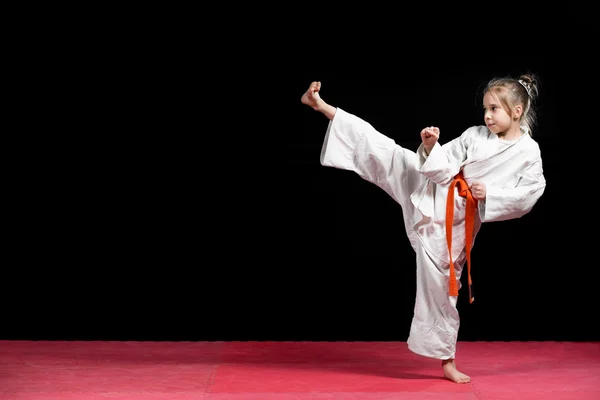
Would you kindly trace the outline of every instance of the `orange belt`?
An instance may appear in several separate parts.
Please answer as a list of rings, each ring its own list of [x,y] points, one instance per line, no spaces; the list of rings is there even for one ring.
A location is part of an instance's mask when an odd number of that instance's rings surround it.
[[[463,176],[462,171],[456,175],[449,188],[446,209],[446,232],[449,255],[450,263],[450,272],[449,295],[454,296],[458,296],[458,285],[452,258],[452,231],[454,212],[454,189],[457,184],[459,196],[467,199],[466,210],[466,254],[468,266],[469,302],[473,303],[474,299],[472,291],[471,268],[471,249],[473,241],[473,234],[475,218],[475,214],[477,209],[477,200],[473,197],[468,185]]]

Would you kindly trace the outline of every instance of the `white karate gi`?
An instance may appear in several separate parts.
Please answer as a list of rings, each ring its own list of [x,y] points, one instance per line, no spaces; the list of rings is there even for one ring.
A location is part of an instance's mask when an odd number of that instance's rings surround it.
[[[513,141],[502,140],[485,126],[472,126],[455,139],[443,145],[437,143],[426,157],[422,143],[416,152],[403,148],[376,130],[367,122],[337,107],[336,115],[328,124],[320,159],[321,165],[351,171],[386,191],[402,207],[406,234],[416,254],[417,286],[414,313],[408,340],[409,349],[417,354],[438,359],[449,359],[455,357],[459,318],[456,306],[457,296],[449,296],[449,257],[446,236],[446,207],[449,185],[461,169],[468,185],[477,180],[486,183],[486,199],[479,201],[473,235],[473,240],[482,223],[518,218],[529,212],[544,192],[545,183],[539,146],[524,129],[522,137]],[[455,193],[454,218],[452,236],[452,255],[459,287],[462,268],[466,260],[465,212],[467,200]]]

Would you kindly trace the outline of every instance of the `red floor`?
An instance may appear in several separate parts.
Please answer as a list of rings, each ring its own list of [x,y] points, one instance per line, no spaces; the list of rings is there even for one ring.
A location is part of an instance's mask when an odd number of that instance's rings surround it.
[[[546,342],[459,342],[457,366],[472,377],[472,383],[459,385],[443,379],[439,362],[414,355],[403,342],[106,342],[0,341],[0,400],[87,400],[91,399],[156,400],[315,400],[328,399],[351,400],[446,399],[509,400],[575,400],[600,399],[600,343]]]

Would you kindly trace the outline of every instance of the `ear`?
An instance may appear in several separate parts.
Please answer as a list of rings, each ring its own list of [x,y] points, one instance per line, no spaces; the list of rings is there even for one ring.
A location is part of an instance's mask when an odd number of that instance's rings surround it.
[[[523,113],[523,106],[520,104],[516,106],[513,111],[513,115],[515,119],[516,120],[520,119]]]

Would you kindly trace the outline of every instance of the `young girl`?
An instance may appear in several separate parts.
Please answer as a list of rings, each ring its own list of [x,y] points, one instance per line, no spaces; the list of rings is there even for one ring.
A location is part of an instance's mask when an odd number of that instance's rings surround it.
[[[439,144],[440,130],[436,127],[426,127],[420,133],[422,143],[415,152],[404,148],[374,129],[372,125],[356,116],[326,103],[320,96],[321,82],[312,82],[301,98],[302,103],[325,115],[329,120],[320,158],[321,165],[352,171],[387,192],[402,208],[406,233],[416,254],[417,284],[415,307],[408,340],[408,348],[417,354],[442,360],[443,375],[455,383],[470,383],[470,377],[458,370],[455,363],[456,345],[460,319],[456,306],[463,264],[467,261],[470,302],[474,301],[471,292],[470,251],[482,223],[518,218],[528,213],[542,195],[546,185],[539,146],[531,137],[535,116],[532,105],[537,95],[537,83],[533,75],[523,75],[516,79],[508,77],[492,79],[483,92],[484,125],[469,127],[458,137],[443,145]]]

